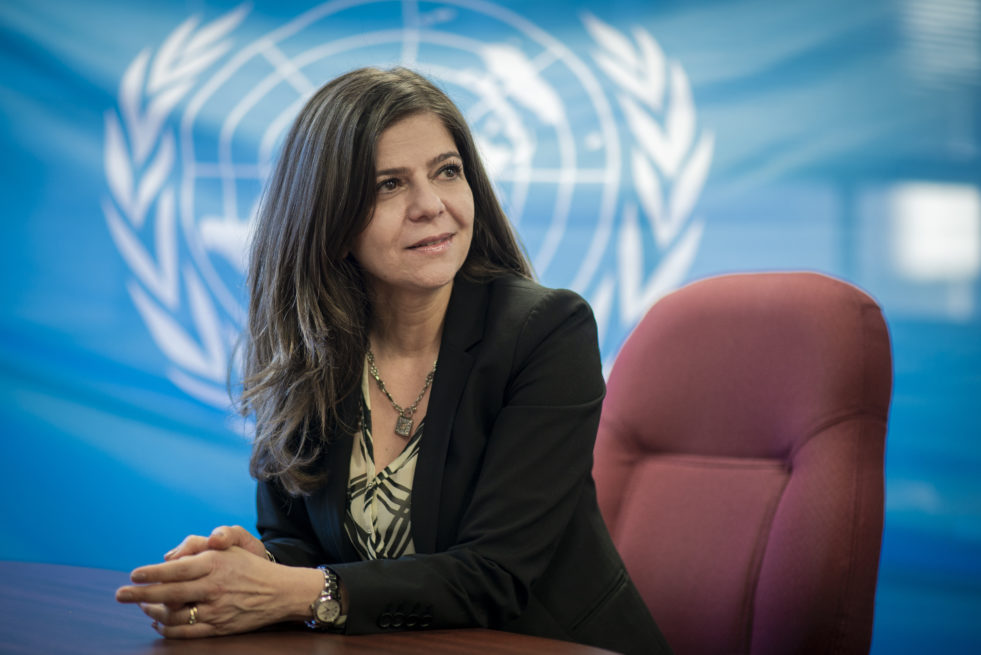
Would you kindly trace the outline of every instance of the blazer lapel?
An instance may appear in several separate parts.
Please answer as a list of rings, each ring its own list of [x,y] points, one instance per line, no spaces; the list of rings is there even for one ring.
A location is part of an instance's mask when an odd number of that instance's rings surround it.
[[[344,523],[346,518],[347,488],[349,477],[349,465],[353,443],[353,436],[339,432],[333,436],[324,456],[324,464],[328,469],[327,479],[325,484],[307,498],[306,502],[311,521],[325,550],[338,562],[356,561],[361,558],[345,534]],[[351,409],[359,399],[355,398],[346,400],[345,414],[351,416]]]
[[[435,553],[442,481],[451,432],[457,408],[473,365],[473,358],[467,351],[482,338],[489,285],[466,281],[459,276],[455,281],[444,324],[437,367],[425,420],[425,427],[413,482],[411,512],[413,542],[417,553]]]

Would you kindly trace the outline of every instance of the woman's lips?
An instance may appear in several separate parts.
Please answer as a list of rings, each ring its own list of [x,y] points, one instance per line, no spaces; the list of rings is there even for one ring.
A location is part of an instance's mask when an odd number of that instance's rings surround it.
[[[443,250],[448,246],[453,236],[450,232],[439,235],[425,238],[408,247],[408,249],[426,252],[431,252]]]

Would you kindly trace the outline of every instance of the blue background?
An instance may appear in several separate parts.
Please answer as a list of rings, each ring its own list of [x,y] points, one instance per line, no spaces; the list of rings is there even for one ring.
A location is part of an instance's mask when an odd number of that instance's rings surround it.
[[[981,295],[978,260],[981,241],[981,2],[966,0],[924,2],[893,0],[784,2],[702,0],[686,2],[498,2],[547,32],[592,66],[624,134],[629,127],[616,102],[616,90],[591,58],[597,49],[584,25],[584,11],[631,38],[641,27],[688,73],[699,128],[715,135],[711,168],[693,215],[704,221],[704,233],[683,281],[734,271],[811,269],[842,277],[869,291],[883,306],[893,340],[895,383],[886,454],[886,517],[877,600],[873,652],[977,652],[981,647],[981,417]],[[254,525],[253,484],[246,472],[249,443],[226,410],[191,396],[167,378],[170,362],[150,333],[128,290],[134,276],[111,236],[103,210],[108,193],[104,163],[107,112],[116,110],[121,77],[143,48],[155,49],[192,13],[210,22],[238,6],[227,2],[87,2],[7,0],[0,8],[0,172],[4,237],[0,246],[0,491],[3,497],[0,558],[125,569],[157,559],[187,533],[205,533],[221,522]],[[253,4],[238,29],[254,38],[279,26],[307,7],[263,0]],[[347,34],[400,19],[398,2],[348,16],[336,29]],[[602,346],[609,363],[631,326],[615,293]],[[565,253],[589,239],[592,216],[572,213]],[[476,40],[507,39],[476,19],[453,27]],[[561,254],[543,282],[567,286],[561,272],[580,261]],[[617,227],[629,202],[630,177],[622,173]],[[601,264],[615,277],[617,255],[614,238]],[[595,305],[602,294],[596,281],[581,290]],[[534,239],[537,217],[528,217],[520,229]],[[647,260],[645,274],[653,274],[657,257]]]

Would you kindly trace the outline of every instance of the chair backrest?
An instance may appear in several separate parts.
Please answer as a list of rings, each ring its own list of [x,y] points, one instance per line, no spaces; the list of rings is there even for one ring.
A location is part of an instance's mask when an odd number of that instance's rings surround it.
[[[594,471],[601,509],[626,566],[677,655],[696,653],[856,653],[869,651],[883,516],[883,452],[893,373],[888,331],[877,303],[857,288],[823,275],[808,273],[761,273],[721,276],[693,283],[658,301],[626,340],[611,372],[596,446]]]

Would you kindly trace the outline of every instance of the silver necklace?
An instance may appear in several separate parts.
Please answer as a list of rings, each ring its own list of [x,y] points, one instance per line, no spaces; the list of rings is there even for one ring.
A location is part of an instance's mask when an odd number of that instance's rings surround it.
[[[416,400],[411,406],[403,408],[394,400],[380,376],[376,366],[374,356],[370,348],[366,351],[369,365],[369,371],[380,389],[390,402],[398,414],[394,432],[401,437],[410,437],[412,432],[413,416],[417,409],[419,404],[433,380],[438,359],[434,363],[431,371],[427,374],[424,385]]]

